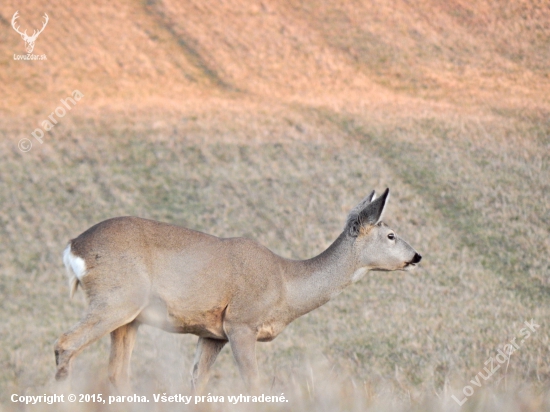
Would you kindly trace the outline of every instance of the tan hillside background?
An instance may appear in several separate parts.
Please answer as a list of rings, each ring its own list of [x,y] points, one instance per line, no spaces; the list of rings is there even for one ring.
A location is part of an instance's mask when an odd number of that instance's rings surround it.
[[[285,394],[289,403],[236,405],[120,404],[116,410],[523,411],[550,410],[550,170],[550,3],[536,0],[428,1],[379,0],[201,1],[6,1],[0,3],[0,317],[0,410],[24,410],[9,400],[12,393],[35,395],[61,393],[54,381],[53,342],[79,319],[86,305],[81,291],[71,302],[60,255],[67,241],[99,221],[118,215],[135,215],[178,224],[220,236],[250,236],[284,257],[306,259],[323,251],[340,233],[348,211],[372,189],[393,191],[385,220],[425,257],[416,272],[374,272],[319,309],[293,322],[274,342],[257,344],[260,372],[269,394]],[[196,336],[172,335],[143,325],[139,333],[132,364],[135,393],[190,394],[189,379]],[[86,348],[75,361],[72,393],[107,393],[108,336]],[[214,368],[208,391],[217,395],[240,394],[244,389],[228,348],[224,348]],[[531,318],[540,326],[480,388],[470,382],[506,344],[516,338]],[[11,27],[12,16],[18,9],[20,30],[40,29],[44,12],[50,21],[37,40],[33,54],[48,56],[46,61],[14,61],[14,54],[26,54],[23,40]],[[76,89],[84,95],[39,142],[31,134]],[[103,405],[65,404],[67,410],[103,410]],[[461,408],[450,396],[461,399],[466,384],[475,392]],[[25,410],[59,410],[60,406],[33,405]],[[22,138],[33,144],[27,153],[17,147]]]

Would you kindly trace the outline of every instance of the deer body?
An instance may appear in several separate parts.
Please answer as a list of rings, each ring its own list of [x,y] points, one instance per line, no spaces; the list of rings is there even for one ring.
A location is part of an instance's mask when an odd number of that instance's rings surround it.
[[[229,341],[241,375],[248,387],[257,388],[258,374],[255,356],[255,341],[271,341],[292,321],[325,303],[371,269],[391,270],[412,268],[421,258],[404,240],[393,257],[378,256],[371,239],[378,232],[394,232],[379,222],[389,194],[387,190],[382,197],[373,202],[374,192],[361,203],[378,216],[368,225],[360,221],[362,209],[356,212],[355,220],[350,216],[345,230],[328,249],[315,258],[301,261],[282,258],[253,240],[241,238],[220,238],[177,226],[134,217],[120,217],[101,222],[71,241],[65,250],[64,259],[72,283],[71,294],[81,285],[87,296],[89,308],[81,322],[60,338],[56,344],[57,379],[62,379],[68,375],[72,358],[88,344],[110,332],[112,342],[109,373],[112,383],[120,390],[129,392],[129,362],[138,325],[147,324],[175,333],[193,333],[199,337],[192,376],[193,386],[200,391],[206,384],[209,370],[221,348]],[[372,264],[365,260],[365,252],[369,254]]]

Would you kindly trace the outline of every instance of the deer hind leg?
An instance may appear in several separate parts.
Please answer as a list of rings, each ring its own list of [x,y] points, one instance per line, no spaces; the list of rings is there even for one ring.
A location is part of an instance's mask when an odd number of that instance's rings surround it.
[[[111,332],[111,350],[109,362],[109,379],[111,383],[119,393],[131,394],[130,375],[130,361],[136,338],[139,322],[135,321],[118,328]]]
[[[88,345],[110,332],[133,321],[142,309],[142,307],[132,304],[120,300],[118,304],[102,301],[91,304],[86,314],[80,322],[59,338],[55,345],[55,354],[57,369],[56,376],[56,380],[63,380],[67,378],[70,373],[71,365],[73,358]]]
[[[192,388],[197,393],[202,393],[208,381],[210,368],[214,363],[219,353],[227,342],[228,341],[200,337],[197,344],[194,361],[194,364],[192,372]]]

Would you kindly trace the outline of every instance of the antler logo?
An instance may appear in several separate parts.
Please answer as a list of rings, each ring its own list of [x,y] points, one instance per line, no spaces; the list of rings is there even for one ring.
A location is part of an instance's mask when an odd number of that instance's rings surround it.
[[[19,16],[18,15],[18,11],[16,11],[11,21],[13,29],[20,34],[26,45],[25,46],[27,53],[32,53],[35,45],[35,42],[38,36],[44,29],[49,21],[49,17],[45,12],[44,16],[45,20],[42,27],[39,31],[34,30],[32,36],[28,36],[26,30],[22,33],[17,26],[16,28],[16,20]]]

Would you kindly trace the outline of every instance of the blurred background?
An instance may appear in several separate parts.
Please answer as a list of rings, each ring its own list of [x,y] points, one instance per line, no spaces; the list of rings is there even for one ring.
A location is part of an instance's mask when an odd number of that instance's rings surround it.
[[[60,255],[67,241],[101,220],[120,215],[135,215],[181,225],[223,237],[250,236],[285,258],[305,259],[322,252],[341,232],[348,211],[371,190],[393,190],[385,221],[425,257],[416,272],[373,273],[319,309],[293,322],[274,342],[257,345],[261,376],[273,393],[285,393],[291,402],[275,410],[550,410],[549,294],[550,290],[550,4],[540,0],[421,1],[390,0],[134,1],[4,1],[0,4],[0,313],[0,401],[6,409],[19,408],[8,399],[12,393],[55,393],[53,343],[80,318],[86,303],[80,291],[71,302]],[[189,376],[196,336],[169,334],[142,326],[133,357],[133,382],[137,393],[189,393]],[[86,349],[75,361],[74,378],[80,392],[104,392],[110,340],[106,337]],[[540,325],[500,369],[478,387],[470,382],[486,365],[532,319]],[[239,394],[243,389],[228,347],[216,362],[208,390],[215,394]],[[50,20],[36,39],[33,53],[47,59],[24,61],[25,43],[11,25],[15,11],[20,32],[41,29],[46,12]],[[462,389],[469,384],[475,392],[466,398]],[[76,90],[81,98],[63,105]],[[465,401],[461,408],[452,396]]]

